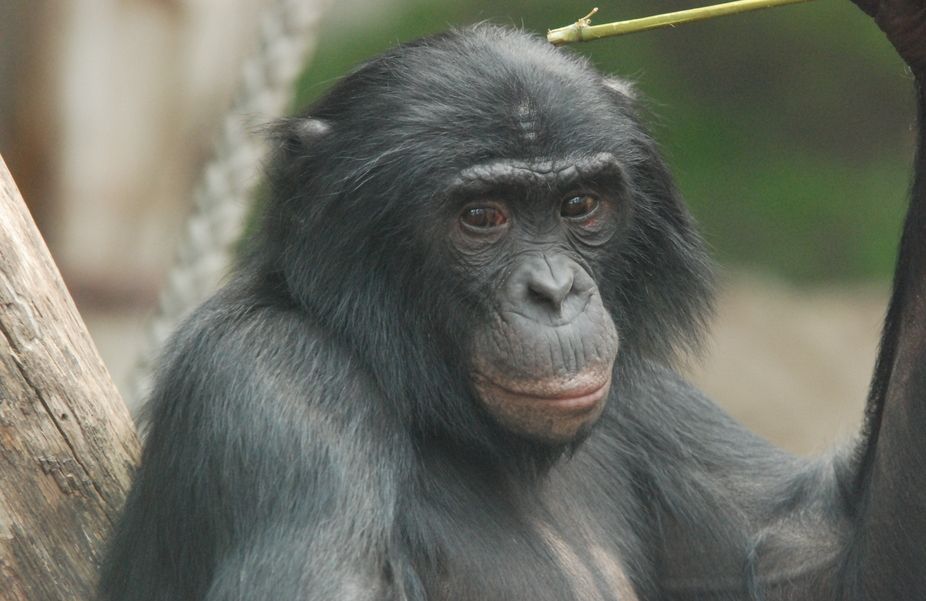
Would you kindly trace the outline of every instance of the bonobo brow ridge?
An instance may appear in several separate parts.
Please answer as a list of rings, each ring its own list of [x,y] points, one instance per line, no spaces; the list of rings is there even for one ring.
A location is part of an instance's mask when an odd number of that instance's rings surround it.
[[[583,179],[590,179],[603,176],[623,176],[623,170],[615,157],[609,153],[598,153],[587,157],[564,159],[534,159],[530,160],[512,159],[500,159],[472,166],[465,169],[452,179],[448,187],[451,192],[478,191],[490,187],[518,184],[540,184],[569,183]]]

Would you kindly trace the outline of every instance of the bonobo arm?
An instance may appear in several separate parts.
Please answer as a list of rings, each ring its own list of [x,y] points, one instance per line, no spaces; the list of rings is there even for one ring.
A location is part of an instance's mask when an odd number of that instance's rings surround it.
[[[911,202],[904,226],[894,284],[869,399],[865,430],[857,447],[839,451],[834,459],[797,460],[767,447],[725,419],[718,410],[683,388],[659,392],[659,399],[625,413],[641,424],[635,427],[642,451],[649,451],[654,494],[660,510],[656,524],[660,530],[659,577],[664,598],[675,600],[752,599],[800,601],[903,601],[926,598],[926,90],[926,0],[856,0],[877,21],[916,76],[919,144]],[[647,416],[667,405],[662,415],[644,422]]]
[[[156,390],[143,463],[115,535],[109,564],[104,570],[101,589],[105,601],[152,601],[313,600],[380,601],[393,598],[386,579],[387,570],[397,568],[389,557],[389,539],[395,500],[397,455],[403,447],[395,427],[360,370],[297,310],[269,304],[248,293],[236,293],[233,286],[199,310],[175,337]]]
[[[918,144],[911,201],[904,225],[892,293],[868,403],[865,439],[859,450],[857,473],[850,494],[856,530],[846,568],[846,598],[851,599],[926,599],[926,89],[926,0],[856,0],[857,4],[874,18],[914,73],[918,108]]]

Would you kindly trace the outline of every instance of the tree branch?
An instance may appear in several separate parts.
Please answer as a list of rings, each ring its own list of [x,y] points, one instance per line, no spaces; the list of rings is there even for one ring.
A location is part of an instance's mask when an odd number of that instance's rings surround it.
[[[689,23],[729,15],[792,4],[808,2],[813,0],[738,0],[738,1],[669,13],[631,20],[604,24],[594,26],[590,25],[591,16],[599,9],[594,9],[589,15],[568,26],[548,31],[547,38],[549,42],[555,45],[588,41],[615,36]]]
[[[50,600],[82,600],[91,599],[103,543],[126,494],[138,455],[138,442],[127,411],[95,349],[53,261],[5,165],[0,158],[0,379],[0,595],[5,601]]]

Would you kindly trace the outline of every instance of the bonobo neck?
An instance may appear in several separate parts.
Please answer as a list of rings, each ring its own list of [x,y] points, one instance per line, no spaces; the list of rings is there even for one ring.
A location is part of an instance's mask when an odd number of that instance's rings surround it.
[[[511,439],[482,445],[470,444],[443,436],[430,436],[419,439],[418,444],[427,450],[425,455],[429,468],[426,473],[453,474],[463,482],[479,485],[490,485],[492,489],[506,490],[512,487],[517,490],[531,490],[542,481],[556,464],[571,451],[561,446],[555,447],[518,439]]]

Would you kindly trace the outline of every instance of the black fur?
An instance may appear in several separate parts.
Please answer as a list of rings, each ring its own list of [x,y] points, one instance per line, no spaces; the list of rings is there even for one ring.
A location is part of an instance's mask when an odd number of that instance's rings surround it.
[[[526,34],[485,25],[409,43],[361,65],[301,118],[281,123],[264,224],[229,284],[186,323],[170,342],[153,396],[143,460],[102,575],[102,601],[228,600],[621,599],[834,599],[849,560],[853,510],[847,492],[854,469],[849,455],[810,461],[788,456],[743,429],[678,377],[670,367],[677,352],[693,348],[710,304],[710,268],[697,233],[654,144],[637,121],[632,101],[578,58]],[[450,211],[444,190],[460,170],[498,158],[567,160],[596,152],[609,152],[621,163],[631,213],[625,230],[590,268],[621,339],[608,406],[584,442],[567,447],[542,445],[508,433],[478,409],[467,372],[472,330],[484,316],[484,292],[456,271],[440,225]],[[530,101],[538,133],[527,145],[514,134],[510,106]]]

